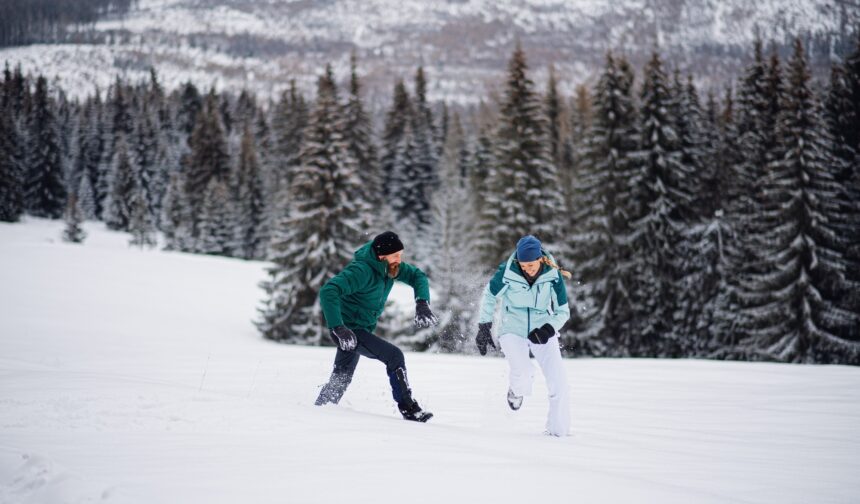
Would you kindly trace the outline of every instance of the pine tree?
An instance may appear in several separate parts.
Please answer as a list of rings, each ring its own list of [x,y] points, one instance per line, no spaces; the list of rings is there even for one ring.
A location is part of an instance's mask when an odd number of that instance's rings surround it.
[[[38,217],[57,218],[62,216],[66,200],[63,169],[63,155],[53,105],[48,94],[47,80],[42,76],[38,77],[33,98],[33,110],[29,127],[30,131],[30,149],[29,169],[25,190],[25,202],[28,212]]]
[[[581,160],[577,165],[573,206],[575,226],[571,239],[574,261],[575,280],[572,287],[574,304],[571,318],[576,341],[567,343],[578,353],[621,355],[629,354],[627,343],[633,308],[629,297],[634,267],[627,242],[633,213],[631,202],[631,190],[634,171],[632,156],[638,145],[635,110],[632,93],[633,78],[629,66],[623,58],[618,62],[610,52],[593,94],[593,117],[583,148]]]
[[[772,115],[773,99],[769,94],[777,91],[774,80],[776,75],[772,61],[770,72],[762,54],[761,42],[756,40],[754,46],[754,59],[746,70],[740,86],[735,114],[735,146],[737,154],[733,155],[735,162],[731,169],[731,183],[727,189],[727,218],[732,230],[733,241],[726,246],[730,267],[728,288],[730,298],[736,306],[735,320],[732,325],[732,331],[723,335],[727,344],[750,337],[760,323],[759,312],[755,307],[755,292],[763,288],[750,280],[764,273],[768,266],[766,246],[762,241],[768,228],[765,218],[769,195],[762,189],[769,175],[768,165],[776,156],[774,143],[776,118]],[[740,356],[745,356],[744,351],[740,350]],[[737,355],[731,352],[727,356]]]
[[[186,189],[190,202],[196,237],[197,225],[202,217],[204,199],[210,182],[214,177],[225,182],[229,175],[230,159],[223,127],[221,122],[217,96],[213,88],[207,96],[204,108],[199,116],[189,142],[191,149],[190,157],[186,173]]]
[[[267,243],[263,240],[262,231],[266,211],[265,206],[265,193],[257,155],[255,140],[250,125],[246,124],[241,144],[236,184],[236,195],[234,207],[236,211],[235,242],[234,249],[239,257],[247,259],[264,259]]]
[[[102,140],[99,136],[98,125],[98,104],[92,99],[88,99],[78,116],[77,124],[75,157],[73,170],[79,180],[77,185],[77,189],[82,211],[87,219],[94,219],[98,214],[98,196],[96,189],[99,179],[99,173],[101,157]]]
[[[283,94],[274,114],[272,127],[277,155],[275,159],[275,169],[272,174],[273,176],[269,183],[271,190],[269,206],[274,215],[279,215],[286,211],[287,205],[287,195],[293,173],[301,163],[300,155],[305,131],[308,125],[308,108],[304,98],[298,91],[294,80],[291,80],[289,89]]]
[[[451,120],[440,165],[442,185],[433,197],[434,227],[438,232],[432,240],[436,246],[434,256],[434,287],[437,293],[434,310],[440,318],[439,331],[422,330],[409,341],[417,349],[431,348],[448,352],[461,351],[467,340],[471,340],[471,319],[473,310],[469,310],[469,301],[478,297],[482,287],[482,274],[474,270],[470,261],[462,255],[462,243],[472,225],[470,212],[463,212],[464,203],[469,201],[466,166],[469,160],[465,136],[458,114],[454,113]]]
[[[200,253],[214,255],[229,255],[232,241],[231,212],[227,182],[217,177],[212,177],[207,185],[198,223],[198,233],[195,250]]]
[[[188,199],[184,190],[183,179],[179,173],[175,172],[170,177],[162,208],[161,227],[165,241],[165,250],[176,250],[181,251],[193,249],[192,220]]]
[[[399,170],[401,165],[397,158],[413,113],[411,101],[403,81],[398,79],[395,84],[393,92],[393,103],[386,116],[385,126],[382,141],[382,153],[380,161],[381,176],[383,180],[383,193],[385,200],[391,204],[393,198],[401,191],[396,180],[402,180],[403,175]]]
[[[528,76],[525,54],[518,44],[508,65],[508,77],[499,120],[496,145],[497,178],[494,189],[499,195],[499,220],[494,223],[493,238],[497,248],[494,254],[500,260],[523,235],[532,234],[538,237],[548,250],[555,250],[560,241],[564,220],[561,213],[563,209],[563,197],[560,190],[557,173],[551,160],[546,140],[547,127],[539,97],[534,91],[534,83]]]
[[[860,31],[858,31],[857,45],[854,50],[845,60],[843,64],[835,64],[832,68],[831,80],[826,100],[824,113],[831,139],[834,162],[840,166],[836,178],[841,187],[841,192],[848,204],[841,212],[847,216],[844,222],[838,223],[840,235],[844,236],[848,245],[842,251],[846,265],[845,269],[846,283],[842,288],[840,307],[854,313],[860,313],[860,204],[856,203],[860,200]],[[855,340],[860,339],[860,327],[855,326],[844,331],[844,337]]]
[[[183,132],[186,136],[190,136],[196,128],[198,117],[204,107],[203,99],[198,90],[191,82],[187,82],[182,88],[180,99],[180,103],[177,115],[177,126],[180,132]]]
[[[592,115],[592,108],[591,97],[586,86],[579,84],[569,107],[570,112],[566,130],[567,134],[563,136],[559,176],[559,180],[564,192],[565,204],[569,214],[568,227],[573,230],[577,224],[574,218],[575,213],[575,183],[585,161],[585,154],[587,142],[587,134],[591,127]],[[570,237],[568,237],[568,249],[570,246]]]
[[[96,218],[95,194],[91,180],[85,173],[80,174],[76,190],[77,198],[77,203],[80,209],[83,220],[92,220]]]
[[[630,347],[639,355],[676,357],[680,355],[683,335],[676,334],[673,324],[673,310],[675,303],[675,282],[679,275],[679,259],[675,249],[681,239],[680,232],[684,225],[683,206],[692,204],[692,196],[687,189],[689,173],[681,161],[680,141],[676,127],[677,119],[671,116],[673,100],[659,55],[655,52],[645,68],[641,93],[640,130],[640,149],[635,153],[637,172],[631,192],[639,211],[633,215],[632,232],[629,238],[635,252],[636,273],[631,289],[635,318],[634,330],[628,341]]]
[[[133,159],[137,172],[137,183],[140,187],[150,215],[156,215],[159,210],[160,200],[163,190],[161,179],[162,173],[162,167],[158,166],[157,161],[160,149],[155,113],[148,105],[144,104],[137,121],[134,125],[133,134],[130,140]]]
[[[81,227],[82,220],[84,220],[79,206],[77,197],[75,193],[69,193],[69,196],[64,214],[65,228],[62,237],[65,242],[72,243],[82,243],[86,237],[86,233]]]
[[[144,189],[141,185],[136,184],[129,205],[131,210],[131,214],[129,220],[128,231],[132,234],[128,245],[142,248],[146,247],[151,248],[157,245],[157,243],[154,235],[155,229]]]
[[[92,175],[94,182],[93,188],[95,193],[96,215],[99,219],[103,219],[110,186],[113,146],[113,138],[109,122],[106,116],[106,108],[101,99],[100,93],[97,88],[92,103],[93,110],[92,125],[93,140],[90,145],[94,152],[94,160],[96,173]]]
[[[837,223],[842,219],[839,186],[835,179],[837,169],[827,154],[827,138],[810,85],[809,69],[802,43],[797,39],[788,69],[787,84],[778,119],[778,154],[770,164],[771,173],[763,187],[765,206],[762,217],[773,224],[764,235],[763,265],[761,273],[753,275],[752,292],[746,298],[756,324],[751,336],[741,344],[754,356],[797,362],[833,362],[860,363],[860,342],[843,339],[839,334],[839,327],[860,324],[860,314],[841,310],[834,299],[828,297],[829,285],[844,280],[844,264],[839,245],[844,238],[836,232]]]
[[[364,107],[361,97],[361,83],[357,73],[355,52],[351,57],[351,70],[349,94],[344,110],[345,125],[344,130],[345,140],[348,144],[351,156],[356,159],[360,176],[363,181],[360,192],[353,197],[361,200],[365,208],[363,212],[368,219],[362,226],[371,235],[378,234],[389,227],[389,223],[381,223],[376,219],[371,219],[371,213],[378,215],[383,205],[383,199],[382,180],[377,159],[376,148],[373,142],[373,133],[370,118]]]
[[[472,212],[476,217],[473,227],[475,236],[474,247],[477,254],[476,261],[488,271],[500,261],[498,244],[494,242],[493,232],[495,228],[500,207],[498,195],[494,191],[494,181],[498,179],[496,172],[497,164],[494,157],[495,147],[493,142],[494,138],[494,127],[496,120],[489,108],[482,102],[479,108],[477,121],[478,129],[469,176]]]
[[[361,236],[361,209],[352,198],[361,184],[357,171],[357,161],[351,155],[343,134],[344,122],[330,65],[318,81],[317,99],[306,131],[300,156],[301,162],[291,181],[290,192],[292,213],[283,219],[271,246],[273,266],[268,269],[269,279],[262,284],[267,296],[257,326],[266,338],[281,341],[320,344],[327,341],[317,295],[323,283],[347,263]]]
[[[9,222],[17,222],[22,214],[24,209],[23,195],[24,191],[24,165],[21,135],[8,104],[0,107],[0,221]],[[12,77],[6,77],[8,81]]]
[[[109,183],[109,192],[105,204],[105,212],[104,219],[109,229],[118,230],[127,230],[132,212],[131,199],[134,194],[136,182],[136,171],[129,150],[128,144],[124,136],[120,136],[117,142]]]
[[[551,162],[555,165],[560,180],[570,180],[570,177],[563,177],[561,173],[563,166],[562,160],[563,152],[563,138],[566,133],[563,126],[565,113],[563,105],[557,89],[557,81],[554,67],[551,66],[549,70],[549,76],[546,95],[544,99],[544,107],[546,116],[547,132],[547,137],[549,145],[549,154]]]
[[[436,134],[433,115],[426,96],[427,81],[422,66],[416,70],[415,83],[415,109],[411,124],[412,141],[411,148],[410,184],[413,190],[409,198],[400,198],[405,204],[406,210],[399,215],[400,233],[404,242],[410,244],[410,261],[423,269],[430,275],[432,271],[433,242],[426,238],[433,233],[432,224],[432,198],[439,185],[438,150],[436,143]]]

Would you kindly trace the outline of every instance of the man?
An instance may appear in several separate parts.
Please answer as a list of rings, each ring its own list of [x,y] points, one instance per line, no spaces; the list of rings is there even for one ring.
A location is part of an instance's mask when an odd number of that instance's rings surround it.
[[[351,381],[360,356],[382,361],[385,365],[394,398],[404,419],[425,422],[432,417],[432,413],[423,410],[413,398],[407,377],[403,352],[394,345],[376,336],[373,332],[395,280],[411,285],[415,294],[416,303],[415,326],[425,328],[439,323],[429,308],[429,285],[427,277],[418,267],[402,262],[403,244],[395,233],[388,231],[379,235],[356,251],[352,262],[342,271],[327,282],[320,290],[320,302],[332,339],[338,347],[335,357],[334,368],[328,383],[324,385],[315,404],[338,403]]]

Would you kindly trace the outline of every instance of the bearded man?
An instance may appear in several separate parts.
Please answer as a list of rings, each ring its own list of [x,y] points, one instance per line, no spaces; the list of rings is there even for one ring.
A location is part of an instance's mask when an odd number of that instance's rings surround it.
[[[395,233],[388,231],[379,235],[356,251],[352,262],[342,271],[327,282],[320,290],[320,302],[332,340],[337,346],[333,370],[329,380],[322,388],[315,404],[320,405],[339,402],[351,381],[361,355],[385,363],[394,399],[404,419],[425,422],[434,415],[422,409],[413,397],[407,378],[404,354],[398,347],[373,334],[395,279],[413,287],[416,302],[415,327],[424,328],[439,324],[429,307],[429,284],[426,274],[415,266],[402,261],[404,246]]]

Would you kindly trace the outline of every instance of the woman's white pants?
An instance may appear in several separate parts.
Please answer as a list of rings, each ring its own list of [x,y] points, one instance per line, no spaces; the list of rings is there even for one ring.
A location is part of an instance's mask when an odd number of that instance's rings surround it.
[[[527,396],[531,395],[534,376],[534,368],[530,361],[529,350],[533,354],[541,369],[546,381],[549,400],[549,411],[546,424],[546,429],[549,434],[556,436],[565,436],[569,434],[570,420],[569,389],[560,350],[559,339],[557,334],[548,340],[546,344],[534,344],[527,339],[513,334],[505,334],[499,337],[500,344],[510,368],[509,380],[511,389],[516,396]]]

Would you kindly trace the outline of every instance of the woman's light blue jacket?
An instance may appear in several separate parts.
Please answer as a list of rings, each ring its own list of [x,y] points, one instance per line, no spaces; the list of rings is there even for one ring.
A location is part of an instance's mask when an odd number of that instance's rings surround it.
[[[531,331],[549,322],[558,332],[570,317],[567,295],[563,277],[559,271],[545,264],[541,268],[539,275],[533,284],[529,285],[513,253],[506,262],[501,264],[484,291],[479,322],[492,322],[497,300],[501,300],[501,323],[497,331],[497,335],[512,334],[526,338]],[[551,255],[544,251],[543,255],[549,257],[555,263]]]

